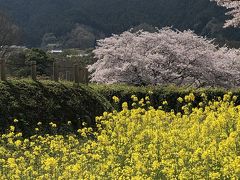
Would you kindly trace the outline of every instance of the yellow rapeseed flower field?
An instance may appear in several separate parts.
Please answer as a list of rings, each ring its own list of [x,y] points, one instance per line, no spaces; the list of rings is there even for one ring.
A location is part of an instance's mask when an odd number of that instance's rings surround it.
[[[139,180],[144,179],[240,179],[240,106],[233,105],[236,98],[230,93],[221,98],[216,101],[206,101],[204,94],[203,100],[198,107],[193,107],[191,102],[195,100],[194,94],[192,93],[187,96],[178,99],[178,103],[182,104],[182,111],[177,113],[172,111],[167,113],[161,108],[155,109],[149,105],[149,97],[138,101],[137,97],[133,96],[134,106],[131,110],[130,105],[124,102],[122,106],[123,110],[119,112],[104,113],[103,116],[96,118],[98,130],[94,132],[92,128],[85,128],[78,130],[78,134],[62,136],[63,135],[36,135],[29,138],[23,138],[21,133],[17,132],[14,126],[9,127],[9,133],[0,135],[0,179],[35,179],[39,180],[56,179],[63,180],[74,179],[135,179]],[[118,98],[114,97],[115,102],[119,102]],[[55,124],[51,123],[52,128],[56,128]],[[163,100],[163,105],[168,103]]]

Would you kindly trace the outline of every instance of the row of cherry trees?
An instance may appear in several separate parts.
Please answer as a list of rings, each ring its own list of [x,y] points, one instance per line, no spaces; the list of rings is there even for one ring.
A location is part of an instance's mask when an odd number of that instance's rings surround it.
[[[164,28],[153,33],[140,31],[136,33],[129,31],[98,41],[98,47],[93,51],[98,61],[94,64],[89,66],[89,71],[92,72],[92,82],[105,83],[123,83],[139,85],[160,84],[193,85],[199,87],[232,87],[240,85],[240,50],[234,49],[229,49],[226,47],[219,47],[213,43],[213,41],[196,35],[190,30],[181,32],[170,28]],[[232,0],[214,0],[220,5],[230,9],[229,13],[233,18],[225,22],[225,27],[232,26],[236,27],[240,25],[240,1]]]

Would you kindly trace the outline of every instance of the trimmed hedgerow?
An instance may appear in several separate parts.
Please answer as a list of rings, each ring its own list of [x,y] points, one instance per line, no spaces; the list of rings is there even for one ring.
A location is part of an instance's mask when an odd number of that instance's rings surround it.
[[[120,105],[124,102],[132,103],[131,95],[136,95],[139,99],[144,98],[147,96],[150,96],[151,104],[154,108],[158,108],[159,106],[163,106],[163,102],[167,100],[168,104],[164,105],[164,109],[168,111],[173,110],[177,111],[176,112],[180,111],[180,105],[177,100],[180,97],[184,97],[193,91],[196,99],[194,103],[196,106],[201,100],[201,94],[204,93],[206,94],[209,100],[217,99],[217,97],[221,97],[229,91],[233,92],[234,95],[240,96],[240,92],[238,89],[234,89],[212,88],[202,88],[198,89],[186,87],[166,86],[141,86],[139,87],[120,84],[116,85],[117,84],[111,85],[102,85],[92,84],[91,87],[99,93],[103,95],[112,105],[116,107],[116,105],[111,97],[116,96],[120,99],[119,105]],[[238,98],[235,104],[240,104],[240,99]],[[121,109],[120,106],[117,108]]]
[[[108,101],[89,87],[84,85],[74,86],[69,83],[59,83],[48,81],[35,82],[28,80],[13,80],[6,82],[0,82],[0,124],[1,130],[3,133],[8,126],[12,124],[14,119],[19,119],[18,127],[24,132],[32,133],[38,122],[42,122],[43,125],[46,125],[46,132],[48,132],[48,124],[52,122],[59,124],[62,128],[57,130],[61,131],[65,131],[64,126],[68,121],[72,122],[73,129],[81,128],[83,122],[90,126],[94,127],[95,123],[95,117],[102,114],[104,111],[108,111],[112,109],[112,107]],[[69,126],[65,127],[69,129]]]
[[[194,91],[195,99],[193,104],[197,105],[202,100],[201,95],[204,92],[207,96],[209,100],[215,99],[220,96],[221,97],[229,90],[223,89],[198,89],[170,86],[166,87],[156,86],[139,87],[123,85],[97,85],[95,84],[75,86],[71,83],[64,82],[59,83],[48,81],[34,82],[30,80],[13,80],[6,82],[0,82],[0,133],[3,132],[12,124],[14,119],[18,119],[18,126],[19,130],[28,134],[33,134],[35,130],[34,130],[38,122],[42,122],[42,133],[49,133],[51,130],[48,124],[52,122],[58,124],[57,132],[68,132],[83,127],[82,123],[85,122],[88,126],[95,127],[95,117],[101,115],[106,111],[112,111],[113,107],[119,111],[123,102],[133,103],[131,96],[136,95],[140,99],[148,96],[150,97],[151,105],[155,108],[162,106],[164,110],[169,111],[173,109],[176,112],[181,111],[181,104],[176,100],[180,97],[184,97]],[[240,96],[240,92],[237,88],[230,91],[232,91],[234,95]],[[111,97],[116,96],[121,100],[117,105]],[[240,99],[238,98],[235,103],[240,105]],[[162,103],[167,100],[167,104]],[[71,120],[71,126],[68,124]]]

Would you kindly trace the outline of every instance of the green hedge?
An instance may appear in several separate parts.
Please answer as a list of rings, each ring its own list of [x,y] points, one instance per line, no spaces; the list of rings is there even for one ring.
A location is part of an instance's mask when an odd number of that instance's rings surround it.
[[[1,131],[4,132],[10,125],[14,124],[13,119],[18,119],[19,121],[16,126],[20,130],[28,134],[32,134],[39,121],[46,127],[39,129],[45,133],[50,131],[49,126],[50,121],[59,125],[57,129],[59,132],[69,131],[70,126],[66,123],[71,120],[73,129],[81,128],[83,120],[90,126],[94,126],[95,116],[101,115],[105,111],[113,110],[111,104],[102,96],[89,87],[83,85],[75,87],[70,83],[57,83],[49,81],[35,82],[28,80],[12,80],[7,82],[0,82],[0,123]]]
[[[150,95],[151,104],[156,108],[162,105],[163,101],[168,100],[168,105],[163,108],[169,111],[171,110],[180,111],[181,104],[177,101],[177,97],[183,97],[193,91],[196,97],[195,106],[203,99],[200,97],[203,92],[207,95],[209,100],[214,99],[225,94],[230,91],[240,97],[240,91],[236,89],[235,90],[215,89],[196,89],[170,86],[166,87],[154,86],[156,87],[138,87],[123,85],[99,85],[91,84],[88,86],[83,85],[74,87],[72,83],[57,83],[49,81],[34,82],[30,80],[12,80],[7,82],[0,82],[0,132],[5,132],[8,127],[14,124],[19,130],[28,134],[33,134],[38,122],[42,122],[43,124],[40,128],[40,133],[50,133],[52,130],[49,125],[50,122],[56,123],[58,128],[56,130],[59,132],[68,132],[82,127],[82,123],[85,122],[88,126],[95,127],[95,117],[100,115],[105,111],[112,111],[114,107],[119,110],[121,109],[121,104],[124,102],[132,103],[131,96],[136,95],[139,99]],[[112,99],[113,95],[119,97],[120,101],[119,105],[115,104]],[[18,124],[13,122],[15,118],[19,120]],[[239,97],[235,104],[240,104],[240,100]],[[68,121],[72,122],[71,126],[68,125]]]
[[[208,100],[217,99],[217,97],[223,97],[223,95],[230,91],[234,94],[240,97],[240,91],[237,89],[232,89],[230,90],[218,88],[200,89],[189,88],[185,87],[167,86],[155,86],[139,87],[123,85],[100,85],[92,84],[91,87],[104,96],[107,100],[111,102],[112,105],[116,105],[115,104],[112,99],[113,96],[117,96],[120,99],[119,108],[123,102],[128,102],[129,104],[132,103],[131,97],[132,95],[136,95],[139,99],[148,96],[150,96],[151,101],[151,105],[157,108],[160,106],[162,106],[162,102],[166,100],[168,102],[168,106],[165,106],[165,110],[169,110],[168,111],[172,110],[179,111],[180,105],[177,100],[180,97],[184,97],[189,94],[189,93],[194,92],[196,99],[194,103],[196,105],[200,102],[202,101],[201,94],[204,93],[208,96]],[[236,102],[236,104],[240,104],[240,99],[238,98]],[[148,92],[152,92],[152,94],[150,93]]]

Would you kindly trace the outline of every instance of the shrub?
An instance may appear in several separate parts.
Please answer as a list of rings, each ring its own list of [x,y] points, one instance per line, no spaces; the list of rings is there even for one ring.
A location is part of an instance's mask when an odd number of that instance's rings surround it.
[[[195,105],[201,102],[201,94],[204,93],[206,94],[208,100],[218,99],[216,97],[221,97],[229,91],[228,89],[218,88],[208,88],[210,89],[205,88],[199,89],[189,87],[163,86],[144,86],[138,87],[118,84],[110,85],[102,85],[92,84],[91,87],[97,92],[102,95],[116,108],[121,109],[121,104],[126,101],[129,105],[133,102],[131,96],[136,95],[140,99],[144,98],[147,96],[151,96],[151,104],[155,109],[162,105],[163,101],[167,100],[168,104],[164,106],[167,111],[173,110],[176,112],[180,111],[179,107],[178,98],[183,97],[194,91],[195,96],[195,100],[194,105]],[[234,95],[240,97],[240,91],[237,89],[231,89]],[[114,102],[112,98],[114,96],[118,97],[120,100],[118,107]],[[238,98],[235,104],[240,104],[240,99]]]
[[[15,118],[19,120],[19,126],[23,132],[29,133],[34,132],[34,128],[39,121],[46,125],[51,122],[64,125],[69,121],[73,121],[73,125],[75,128],[80,128],[83,121],[87,122],[89,126],[94,126],[95,116],[102,114],[103,112],[111,109],[111,106],[107,100],[90,88],[84,85],[78,86],[72,86],[72,84],[64,83],[57,83],[48,81],[36,82],[25,80],[14,80],[6,82],[0,82],[0,123],[1,131],[4,131],[12,122]]]
[[[101,179],[238,179],[240,176],[240,160],[239,156],[240,148],[240,106],[233,105],[237,97],[227,94],[220,100],[207,102],[204,94],[202,94],[205,105],[199,104],[197,108],[193,108],[191,103],[195,98],[194,94],[190,94],[182,99],[184,99],[183,113],[166,112],[160,109],[155,109],[150,106],[146,109],[141,107],[149,105],[148,99],[144,102],[137,102],[135,107],[129,111],[127,102],[123,103],[123,110],[119,112],[115,111],[111,113],[106,112],[101,116],[97,118],[98,126],[98,132],[93,132],[92,128],[84,128],[78,131],[80,135],[56,136],[41,136],[37,135],[27,139],[22,138],[20,133],[16,132],[14,126],[10,127],[9,133],[2,135],[0,139],[0,176],[5,179]]]

